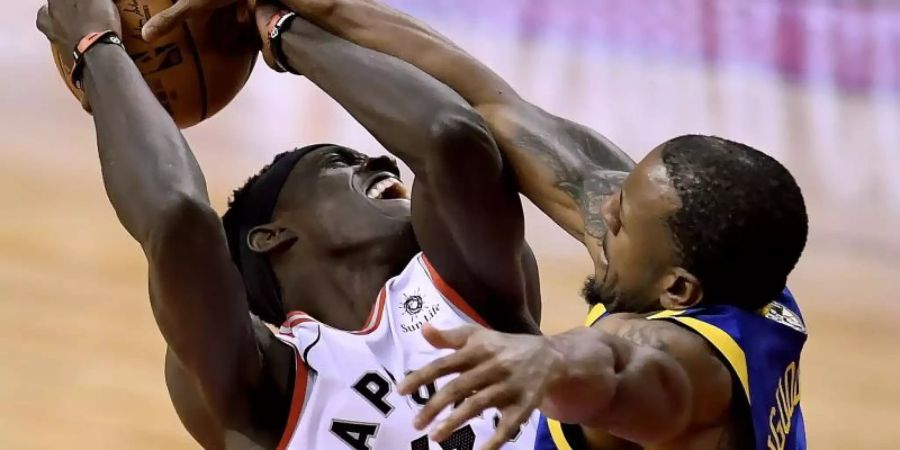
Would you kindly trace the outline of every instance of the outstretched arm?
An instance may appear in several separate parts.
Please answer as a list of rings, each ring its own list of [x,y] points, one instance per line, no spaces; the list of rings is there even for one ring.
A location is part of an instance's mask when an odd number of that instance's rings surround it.
[[[451,87],[482,114],[506,158],[517,175],[519,189],[531,200],[575,238],[584,241],[586,237],[600,238],[607,228],[599,212],[599,204],[608,196],[617,190],[625,176],[634,166],[633,160],[600,134],[586,127],[555,116],[524,100],[495,72],[425,24],[376,0],[286,0],[285,4],[319,26],[360,45],[394,56],[419,68]]]
[[[94,115],[103,180],[110,200],[122,225],[141,246],[149,264],[151,306],[158,325],[173,354],[198,381],[211,408],[226,428],[242,431],[248,426],[251,396],[264,367],[262,355],[256,344],[240,277],[230,260],[220,219],[209,203],[205,182],[197,162],[175,124],[150,91],[138,70],[122,47],[100,43],[85,54],[84,87]],[[108,0],[52,0],[38,14],[38,27],[55,43],[64,49],[71,49],[80,38],[91,32],[110,29],[119,31],[120,21],[114,3]]]
[[[480,116],[460,95],[428,74],[401,60],[357,45],[329,33],[299,17],[284,35],[282,47],[288,64],[323,89],[373,134],[384,147],[407,163],[416,175],[412,201],[413,224],[421,247],[438,272],[495,328],[533,333],[538,327],[529,318],[525,308],[526,284],[523,265],[524,223],[518,192],[504,168],[500,152]],[[258,23],[266,24],[269,17],[264,9],[258,9]],[[498,302],[507,302],[508,308],[498,307]]]
[[[503,418],[488,449],[498,448],[538,406],[547,417],[582,426],[590,443],[596,437],[613,435],[641,445],[670,443],[688,430],[690,424],[705,426],[727,417],[731,391],[730,373],[702,338],[673,324],[641,319],[623,319],[610,316],[600,328],[579,328],[558,335],[543,337],[507,334],[471,327],[441,331],[428,327],[424,334],[437,348],[450,348],[458,350],[409,375],[400,385],[400,393],[414,392],[419,386],[451,373],[459,372],[460,376],[441,388],[421,411],[414,424],[420,428],[429,424],[444,407],[461,403],[447,419],[433,427],[432,438],[440,440],[461,423],[491,407],[499,408]],[[499,380],[485,386],[484,379]]]

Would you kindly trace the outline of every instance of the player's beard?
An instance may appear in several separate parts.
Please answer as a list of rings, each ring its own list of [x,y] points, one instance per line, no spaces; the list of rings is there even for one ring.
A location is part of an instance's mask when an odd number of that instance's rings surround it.
[[[595,275],[588,276],[584,283],[581,294],[588,304],[592,307],[599,304],[603,304],[610,312],[614,305],[620,304],[619,299],[620,295],[617,294],[616,290],[607,286],[611,269],[608,247],[608,234],[605,234],[601,241],[601,245],[604,256],[606,260],[606,266],[603,278],[599,283]]]
[[[640,298],[632,296],[627,296],[615,288],[607,286],[597,282],[596,278],[592,275],[585,280],[581,293],[588,304],[592,307],[598,304],[604,304],[608,313],[639,313],[655,308],[650,304],[653,302],[643,302]]]
[[[597,280],[595,276],[591,275],[586,278],[581,293],[583,297],[590,306],[594,306],[600,304],[607,306],[617,303],[618,297],[614,292],[610,292],[604,289],[602,285],[597,283]]]

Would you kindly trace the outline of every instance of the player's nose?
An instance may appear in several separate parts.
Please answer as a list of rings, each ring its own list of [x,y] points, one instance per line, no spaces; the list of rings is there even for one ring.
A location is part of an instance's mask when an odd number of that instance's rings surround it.
[[[380,156],[376,157],[368,158],[364,163],[364,168],[365,170],[374,172],[389,171],[393,168],[395,164],[393,161],[393,159],[387,156]]]

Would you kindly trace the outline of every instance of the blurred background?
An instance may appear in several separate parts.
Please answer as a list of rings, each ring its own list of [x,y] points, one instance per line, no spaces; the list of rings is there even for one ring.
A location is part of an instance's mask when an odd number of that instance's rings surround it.
[[[900,362],[898,317],[900,284],[900,5],[896,0],[390,0],[395,5],[432,24],[506,77],[527,98],[550,111],[600,130],[637,159],[666,139],[685,133],[711,133],[742,141],[768,152],[790,167],[804,189],[812,219],[808,249],[789,282],[806,313],[810,338],[802,363],[803,403],[811,449],[900,449]],[[51,61],[47,43],[32,25],[41,0],[5,1],[6,12],[0,19],[0,406],[0,449],[88,448],[195,448],[169,403],[162,376],[164,344],[151,316],[146,290],[146,265],[140,250],[119,225],[102,188],[91,121],[63,86]],[[205,171],[214,204],[221,212],[231,191],[278,153],[297,145],[331,141],[374,153],[384,152],[342,109],[304,80],[274,73],[260,65],[245,89],[223,113],[185,132]],[[530,207],[527,231],[541,263],[545,304],[544,330],[551,333],[579,324],[586,308],[576,294],[590,266],[584,250]]]

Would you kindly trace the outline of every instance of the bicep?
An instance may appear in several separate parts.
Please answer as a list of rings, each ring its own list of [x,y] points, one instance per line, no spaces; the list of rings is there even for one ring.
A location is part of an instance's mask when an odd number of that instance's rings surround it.
[[[731,396],[730,373],[703,339],[673,324],[642,319],[618,320],[615,316],[599,321],[596,326],[623,339],[630,350],[619,353],[627,355],[618,374],[619,382],[615,396],[606,413],[601,416],[600,425],[614,435],[637,442],[647,444],[675,438],[691,427],[708,425],[727,415]]]
[[[144,248],[149,264],[151,305],[157,323],[168,345],[183,367],[196,378],[213,410],[226,413],[239,409],[235,402],[240,400],[261,369],[261,361],[252,328],[242,282],[237,271],[231,263],[222,227],[217,215],[209,206],[189,201],[177,203],[164,213],[159,225],[150,232],[150,237]]]
[[[647,347],[638,347],[634,352],[622,371],[617,374],[619,381],[608,411],[599,422],[610,433],[618,437],[642,444],[648,444],[662,442],[680,434],[686,427],[689,421],[692,398],[691,384],[687,373],[678,362],[661,351]]]
[[[444,124],[447,128],[437,140],[437,147],[429,152],[424,170],[417,174],[412,201],[413,224],[422,249],[443,278],[494,327],[520,331],[534,331],[522,328],[522,319],[530,317],[526,304],[526,274],[522,262],[524,247],[524,219],[520,200],[511,176],[506,172],[493,139],[472,111],[473,118],[452,124]]]
[[[199,384],[191,373],[187,371],[172,351],[167,348],[165,364],[165,378],[169,395],[179,419],[185,428],[202,447],[208,449],[225,448],[225,432],[215,415],[210,409],[205,397]]]

